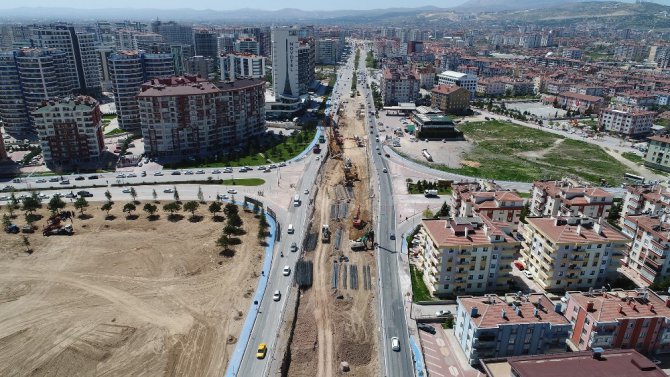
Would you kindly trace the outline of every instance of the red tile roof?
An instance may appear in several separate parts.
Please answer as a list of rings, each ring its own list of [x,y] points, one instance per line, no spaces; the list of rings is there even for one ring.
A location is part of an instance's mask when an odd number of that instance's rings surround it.
[[[460,90],[463,91],[467,91],[467,90],[456,85],[439,85],[431,90],[433,91],[431,92],[442,94],[450,94],[456,92]]]
[[[475,326],[482,328],[492,328],[503,325],[526,323],[551,323],[557,325],[570,323],[568,319],[554,310],[554,304],[544,293],[533,293],[528,296],[528,300],[524,299],[517,300],[513,295],[508,295],[502,298],[494,295],[476,297],[468,296],[462,296],[457,298],[457,302],[464,307],[467,314],[470,315],[473,308],[477,308],[477,314],[472,320]],[[514,308],[510,304],[514,301],[519,302],[520,314],[517,314]],[[535,317],[535,309],[538,308],[538,315]],[[502,313],[503,309],[505,313],[504,319]]]
[[[626,242],[630,240],[622,233],[612,227],[604,221],[600,222],[601,232],[599,233],[594,230],[597,224],[591,226],[579,225],[570,225],[566,223],[567,217],[548,218],[531,217],[527,218],[528,225],[537,230],[554,243],[579,243],[614,242]]]
[[[496,225],[488,219],[484,217],[473,217],[482,224],[474,225],[470,222],[458,222],[461,220],[423,220],[422,224],[432,239],[440,248],[454,246],[458,246],[469,247],[481,245],[490,245],[491,242],[486,234],[485,225],[490,236],[499,236],[507,243],[520,243],[511,236],[507,234]],[[464,234],[467,228],[467,236]]]
[[[567,292],[568,297],[585,310],[589,302],[593,302],[593,310],[587,313],[590,317],[599,322],[613,322],[619,319],[650,317],[670,317],[670,308],[667,307],[664,300],[651,291],[648,291],[646,299],[641,298],[641,293],[634,290],[627,291],[619,290],[615,290],[610,292],[591,294],[583,292]]]

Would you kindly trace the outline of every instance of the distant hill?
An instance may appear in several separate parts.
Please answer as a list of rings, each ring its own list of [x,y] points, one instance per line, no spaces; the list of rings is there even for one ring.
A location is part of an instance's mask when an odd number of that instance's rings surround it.
[[[577,2],[580,0],[470,0],[454,8],[456,11],[467,11],[490,12],[513,10],[532,9],[538,9],[551,7],[571,3]]]

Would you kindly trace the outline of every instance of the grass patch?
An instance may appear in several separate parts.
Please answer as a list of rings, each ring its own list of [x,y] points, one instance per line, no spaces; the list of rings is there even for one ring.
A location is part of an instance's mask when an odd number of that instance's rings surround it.
[[[415,183],[408,183],[408,190],[409,194],[424,194],[424,190],[423,188],[419,189],[417,184]],[[453,190],[449,187],[437,187],[438,193],[438,195],[451,195]]]
[[[644,158],[634,153],[630,152],[624,152],[620,155],[625,158],[637,164],[641,164],[640,165],[644,163]]]
[[[423,273],[417,269],[414,265],[410,265],[413,298],[414,302],[425,301],[430,301],[434,300],[429,291],[423,280]]]
[[[105,136],[111,136],[125,133],[127,132],[119,128],[116,128],[110,131],[105,133]]]
[[[241,179],[227,179],[222,181],[223,186],[224,185],[228,185],[247,186],[257,186],[261,185],[265,183],[265,180],[258,178],[243,178]]]
[[[519,197],[524,198],[529,198],[531,197],[531,193],[527,192],[520,192],[518,191],[516,192]]]
[[[506,122],[490,121],[462,124],[458,127],[468,139],[475,143],[473,150],[466,154],[462,159],[474,162],[473,166],[463,166],[459,168],[451,168],[438,164],[438,169],[468,176],[500,180],[530,182],[541,179],[560,179],[564,177],[577,177],[595,184],[600,184],[600,178],[605,179],[611,185],[619,185],[623,180],[623,174],[631,171],[604,151],[601,147],[578,140],[566,139],[558,135]],[[521,156],[521,152],[536,152],[545,154],[536,157]],[[558,146],[554,146],[559,139],[563,141]]]

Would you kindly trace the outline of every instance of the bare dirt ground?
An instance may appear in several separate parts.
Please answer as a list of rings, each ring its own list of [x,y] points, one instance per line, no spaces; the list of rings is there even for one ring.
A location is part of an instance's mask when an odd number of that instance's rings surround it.
[[[240,236],[242,244],[232,247],[236,252],[232,257],[221,256],[215,242],[225,224],[213,222],[201,205],[199,212],[205,218],[194,224],[185,219],[170,223],[163,213],[157,221],[149,221],[142,212],[136,220],[127,220],[117,204],[111,214],[117,216],[113,221],[105,220],[98,203],[91,203],[91,220],[74,219],[75,235],[43,237],[40,231],[28,236],[33,254],[27,254],[21,235],[0,233],[0,376],[201,376],[220,375],[225,368],[240,331],[262,264],[262,249],[256,238],[258,221],[250,214],[240,211],[247,234]],[[45,219],[36,224],[41,228]],[[16,221],[23,223],[21,214]]]
[[[340,375],[355,376],[372,376],[378,374],[375,292],[376,272],[375,258],[372,251],[353,252],[349,246],[349,239],[356,239],[364,234],[368,226],[372,226],[370,190],[366,153],[367,149],[356,145],[354,136],[366,137],[362,121],[355,118],[355,111],[362,100],[358,97],[354,100],[350,100],[340,125],[340,130],[344,138],[344,157],[352,160],[359,178],[353,185],[353,199],[349,201],[347,216],[338,220],[331,220],[331,204],[338,202],[337,186],[344,183],[343,160],[328,159],[324,179],[317,197],[313,222],[320,228],[320,224],[328,223],[333,231],[331,243],[326,244],[319,242],[315,251],[307,254],[306,258],[314,261],[314,280],[312,288],[305,292],[300,303],[291,350],[291,363],[288,376],[313,376],[328,377]],[[358,289],[352,289],[350,282],[351,275],[347,275],[347,288],[343,284],[343,266],[348,272],[350,264],[358,267]],[[364,287],[362,269],[370,265],[372,286],[368,291]],[[360,207],[361,218],[368,224],[362,229],[355,229],[352,222]],[[339,267],[337,289],[332,287],[333,267],[336,260]],[[335,233],[339,228],[342,232],[342,239],[339,250],[335,250]],[[349,363],[351,371],[346,373],[340,372],[339,366],[342,361]],[[340,256],[349,258],[348,262],[340,260]]]

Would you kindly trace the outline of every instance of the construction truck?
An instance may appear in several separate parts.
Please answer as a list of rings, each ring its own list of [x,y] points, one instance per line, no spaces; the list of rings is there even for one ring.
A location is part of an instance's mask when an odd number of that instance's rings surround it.
[[[359,207],[355,216],[353,219],[353,226],[357,229],[361,229],[363,226],[364,225],[362,220],[360,216],[360,207]]]
[[[16,234],[20,232],[20,228],[15,224],[11,224],[9,225],[8,225],[4,228],[5,232],[13,234]]]
[[[73,226],[69,224],[61,227],[60,221],[46,226],[43,230],[43,236],[47,237],[53,235],[66,235],[71,236],[74,232],[72,227]]]
[[[361,241],[357,240],[350,240],[350,246],[351,250],[355,251],[358,250],[364,250],[366,247],[365,243]]]
[[[328,224],[323,224],[322,227],[321,231],[322,239],[322,243],[328,243],[330,242],[331,232],[330,232]]]
[[[362,250],[366,250],[368,247],[368,242],[369,242],[373,241],[374,237],[374,231],[370,228],[364,235],[359,238],[355,240],[350,240],[350,246],[352,250],[353,251]]]

